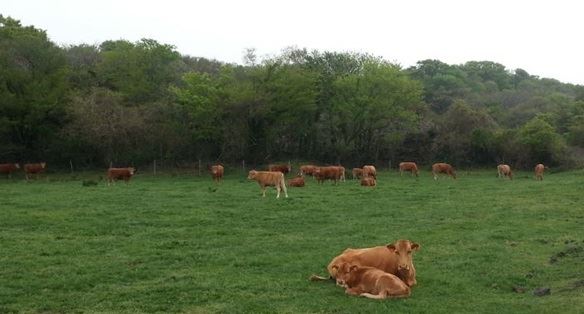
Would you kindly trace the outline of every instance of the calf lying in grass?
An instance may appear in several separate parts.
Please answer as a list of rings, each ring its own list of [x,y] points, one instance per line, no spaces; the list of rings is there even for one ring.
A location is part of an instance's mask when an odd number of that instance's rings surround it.
[[[373,267],[351,265],[345,262],[339,269],[337,275],[337,284],[346,288],[345,293],[352,295],[358,295],[374,299],[401,298],[410,296],[410,287],[404,283],[401,279],[396,276]]]

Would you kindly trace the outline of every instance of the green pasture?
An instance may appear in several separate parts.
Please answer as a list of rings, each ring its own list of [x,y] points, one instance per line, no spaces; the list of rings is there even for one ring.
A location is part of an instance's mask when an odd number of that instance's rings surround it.
[[[517,172],[513,181],[498,179],[495,171],[458,171],[458,180],[443,177],[434,182],[429,172],[422,172],[418,179],[393,172],[381,172],[376,188],[365,188],[350,180],[335,186],[329,182],[318,186],[310,177],[305,188],[288,188],[289,198],[276,200],[273,188],[264,199],[256,183],[247,180],[244,173],[233,173],[228,170],[223,184],[213,184],[208,176],[162,174],[157,176],[138,173],[128,185],[121,182],[108,188],[102,180],[95,186],[82,186],[82,180],[96,180],[104,173],[52,174],[27,183],[16,173],[13,179],[0,178],[0,313],[9,312],[83,312],[300,313],[584,313],[584,171],[547,173],[544,182],[536,182],[530,172]],[[366,247],[385,244],[398,239],[411,239],[422,246],[414,256],[418,283],[409,299],[379,301],[345,295],[343,289],[326,282],[309,282],[308,277],[314,273],[325,275],[327,262],[347,247]],[[550,295],[535,296],[533,290],[541,287],[550,288]]]

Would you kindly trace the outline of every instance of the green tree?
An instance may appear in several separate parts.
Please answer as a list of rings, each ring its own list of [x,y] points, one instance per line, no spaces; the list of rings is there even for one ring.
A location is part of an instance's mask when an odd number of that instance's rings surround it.
[[[22,26],[20,22],[9,17],[0,16],[0,139],[4,158],[15,160],[47,160],[47,153],[55,136],[66,121],[64,106],[67,90],[67,66],[65,56],[62,50],[49,40],[45,31],[37,29],[32,26]]]
[[[555,164],[561,159],[561,155],[564,151],[565,145],[560,135],[554,130],[553,126],[539,117],[535,117],[524,125],[519,131],[518,136],[519,142],[527,148],[528,155],[523,158],[525,165],[534,164],[540,162],[550,164]]]

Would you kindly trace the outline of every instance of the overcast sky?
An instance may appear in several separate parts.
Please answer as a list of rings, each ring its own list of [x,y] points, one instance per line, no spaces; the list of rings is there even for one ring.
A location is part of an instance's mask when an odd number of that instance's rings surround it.
[[[162,43],[175,45],[179,53],[241,63],[244,48],[256,48],[259,55],[275,55],[288,46],[320,50],[368,52],[407,67],[425,59],[437,59],[450,64],[460,64],[470,60],[499,62],[510,69],[522,68],[531,74],[584,85],[584,2],[563,0],[542,1],[498,0],[456,1],[452,0],[386,1],[319,1],[315,0],[273,1],[244,0],[240,1],[213,0],[209,1],[59,0],[2,0],[0,14],[11,16],[24,24],[47,30],[51,39],[59,44],[97,44],[105,40],[116,39],[138,40],[142,38],[152,38]]]

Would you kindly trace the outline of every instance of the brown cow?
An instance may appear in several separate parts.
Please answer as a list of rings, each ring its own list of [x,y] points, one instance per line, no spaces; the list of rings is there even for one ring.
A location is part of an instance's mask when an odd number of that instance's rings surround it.
[[[312,165],[302,165],[300,168],[300,175],[308,175],[313,176],[314,174],[314,172],[318,166]]]
[[[348,248],[340,255],[336,257],[328,264],[327,269],[331,278],[336,280],[338,270],[342,264],[347,263],[353,265],[374,267],[386,272],[397,276],[409,286],[416,285],[416,273],[412,258],[412,252],[417,250],[421,247],[416,243],[406,240],[397,240],[396,242],[383,246],[378,246],[370,248],[354,249]],[[317,275],[313,275],[309,278],[314,281],[319,280],[327,280],[329,279]]]
[[[543,180],[543,177],[544,171],[546,167],[542,164],[540,163],[535,166],[535,176],[536,180]]]
[[[12,172],[16,172],[19,168],[20,170],[20,165],[17,163],[8,163],[4,164],[0,164],[0,173],[7,174],[9,178],[12,178]]]
[[[352,175],[353,179],[361,179],[361,178],[363,175],[363,169],[361,168],[353,168],[352,171]]]
[[[332,166],[335,167],[339,170],[341,174],[340,181],[345,182],[345,167],[341,166]]]
[[[326,167],[319,167],[315,170],[314,175],[318,182],[322,184],[325,180],[333,180],[336,185],[339,180],[341,180],[344,174],[344,168],[342,167],[333,166],[330,166]]]
[[[279,164],[280,165],[274,164],[272,164],[268,165],[268,171],[273,172],[278,171],[283,173],[284,174],[290,173],[292,168],[289,162],[287,165],[283,165]]]
[[[350,295],[358,295],[373,299],[400,298],[410,296],[411,291],[410,287],[403,282],[400,278],[394,275],[373,267],[354,265],[348,263],[344,263],[338,268],[337,284],[346,288],[345,292]]]
[[[280,191],[283,190],[287,199],[288,196],[283,173],[278,171],[274,172],[266,171],[259,171],[251,170],[248,175],[248,179],[257,181],[261,188],[262,189],[263,197],[265,197],[266,189],[267,186],[274,186],[277,191],[277,195],[276,199],[280,197]]]
[[[363,186],[372,186],[372,187],[376,186],[376,179],[375,179],[372,177],[363,177],[360,182],[360,185]]]
[[[118,180],[123,180],[127,183],[128,183],[132,176],[135,174],[136,170],[134,167],[128,167],[126,168],[109,168],[107,171],[107,176],[108,186]]]
[[[440,173],[444,173],[448,175],[453,177],[453,179],[456,179],[456,174],[452,166],[446,163],[436,163],[432,165],[432,173],[435,180],[437,180],[439,172]]]
[[[367,177],[370,176],[376,179],[376,168],[372,165],[367,165],[363,166],[363,177]]]
[[[304,187],[305,185],[305,181],[303,176],[299,176],[292,179],[288,180],[288,185],[292,187]]]
[[[219,165],[214,165],[210,167],[210,172],[212,176],[213,181],[218,182],[219,182],[222,180],[224,173],[224,168],[223,166],[218,164]]]
[[[29,175],[32,174],[36,174],[37,178],[40,173],[44,172],[46,168],[46,163],[44,162],[40,162],[42,163],[33,163],[25,164],[24,167],[25,176],[26,180],[29,180]]]
[[[417,178],[419,175],[419,171],[417,166],[415,162],[401,162],[399,165],[400,176],[402,176],[404,171],[410,171],[412,176],[415,175]]]
[[[511,180],[513,179],[513,175],[510,166],[505,164],[502,164],[497,166],[498,176],[499,178],[507,176]]]

